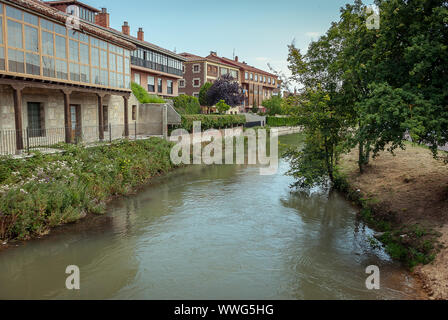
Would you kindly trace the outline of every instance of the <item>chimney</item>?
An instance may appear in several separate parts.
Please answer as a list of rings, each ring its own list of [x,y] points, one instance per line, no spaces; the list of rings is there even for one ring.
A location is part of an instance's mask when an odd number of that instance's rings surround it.
[[[127,21],[125,21],[122,27],[122,33],[128,36],[130,35],[130,28]]]
[[[235,62],[238,62],[239,58],[238,60],[238,56],[235,56],[235,60],[234,58]]]
[[[144,41],[144,32],[142,28],[139,28],[138,31],[137,36],[138,40],[143,41]]]
[[[210,54],[211,56],[215,56],[216,57],[217,56],[217,52],[215,51],[211,51]]]
[[[95,16],[95,20],[96,24],[106,28],[109,28],[110,26],[110,18],[109,13],[108,13],[106,8],[101,8],[101,12],[99,13]]]

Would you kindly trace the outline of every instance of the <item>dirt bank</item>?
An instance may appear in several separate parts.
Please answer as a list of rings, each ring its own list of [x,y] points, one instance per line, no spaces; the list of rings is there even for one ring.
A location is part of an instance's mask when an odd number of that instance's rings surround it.
[[[360,192],[364,198],[368,198],[375,209],[375,214],[393,215],[393,230],[404,230],[411,227],[421,226],[421,230],[434,230],[441,233],[435,248],[440,250],[432,263],[414,268],[414,273],[422,280],[424,288],[432,299],[448,299],[448,166],[440,161],[434,160],[428,149],[423,147],[407,144],[406,150],[398,150],[394,156],[386,152],[382,153],[377,159],[372,160],[365,173],[360,175],[357,166],[357,154],[355,150],[342,158],[341,165],[341,170],[351,188]]]

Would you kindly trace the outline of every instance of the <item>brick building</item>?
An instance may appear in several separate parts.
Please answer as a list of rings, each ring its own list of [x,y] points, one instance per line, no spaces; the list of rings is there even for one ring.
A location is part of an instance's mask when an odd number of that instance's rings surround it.
[[[212,52],[206,59],[230,65],[239,70],[239,81],[244,91],[245,98],[243,106],[245,111],[246,112],[250,111],[255,104],[261,111],[265,111],[261,104],[265,100],[270,98],[278,87],[278,77],[273,74],[251,66],[244,62],[240,62],[238,58],[230,59],[223,57],[219,57],[216,52]]]
[[[214,83],[221,75],[229,74],[240,83],[239,69],[233,65],[207,58],[202,57],[189,53],[180,53],[186,60],[184,63],[183,77],[179,83],[179,93],[198,97],[200,89],[206,82]]]

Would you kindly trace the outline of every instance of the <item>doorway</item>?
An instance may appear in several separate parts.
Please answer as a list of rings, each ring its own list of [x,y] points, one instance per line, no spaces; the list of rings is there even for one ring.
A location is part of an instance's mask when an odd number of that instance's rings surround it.
[[[76,142],[81,138],[82,134],[81,111],[81,106],[79,105],[70,105],[70,113],[72,129],[71,136],[72,134],[72,141]]]

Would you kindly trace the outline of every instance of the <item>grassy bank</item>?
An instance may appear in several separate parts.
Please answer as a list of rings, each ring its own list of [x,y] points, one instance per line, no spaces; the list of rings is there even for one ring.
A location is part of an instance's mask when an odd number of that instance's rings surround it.
[[[152,177],[168,171],[173,168],[170,158],[170,150],[171,144],[162,139],[152,138],[150,140],[132,141],[122,141],[107,145],[91,148],[69,145],[65,146],[66,152],[52,155],[37,154],[33,157],[25,159],[17,159],[5,158],[0,159],[0,239],[4,240],[13,239],[27,239],[31,237],[47,234],[51,228],[61,224],[74,222],[84,217],[89,213],[100,214],[105,212],[106,202],[116,196],[131,194],[136,188],[145,184]]]
[[[357,168],[357,155],[356,150],[343,157],[336,180],[336,187],[342,191],[353,201],[361,207],[360,214],[361,218],[378,233],[376,239],[372,239],[373,245],[378,245],[377,239],[385,246],[386,250],[392,257],[401,261],[411,269],[420,264],[427,264],[433,261],[441,247],[437,240],[440,234],[437,230],[447,223],[448,201],[448,172],[447,167],[443,162],[434,160],[426,148],[408,144],[406,150],[397,151],[395,156],[385,152],[371,162],[364,175],[360,175]]]

